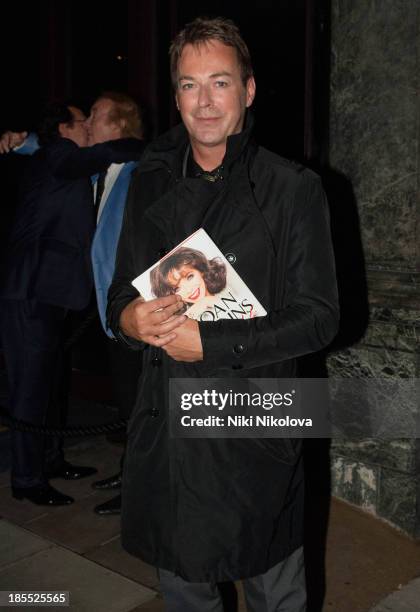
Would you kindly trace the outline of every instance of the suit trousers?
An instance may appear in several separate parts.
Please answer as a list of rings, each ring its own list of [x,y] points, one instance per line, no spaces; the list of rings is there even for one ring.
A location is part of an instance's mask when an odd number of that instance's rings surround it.
[[[288,557],[263,574],[255,577],[243,580],[242,583],[248,612],[306,612],[306,586],[303,547],[295,551]],[[217,584],[187,582],[170,571],[159,569],[160,584],[165,603],[165,612],[223,612],[223,605]]]
[[[63,337],[67,309],[41,303],[35,300],[15,300],[1,299],[0,304],[0,323],[1,339],[6,365],[10,393],[9,410],[12,416],[36,425],[54,427],[61,427],[65,421],[67,402],[64,373]],[[12,430],[11,438],[12,446],[12,461],[11,480],[14,487],[32,487],[47,483],[47,471],[59,468],[63,461],[62,442],[59,437]]]

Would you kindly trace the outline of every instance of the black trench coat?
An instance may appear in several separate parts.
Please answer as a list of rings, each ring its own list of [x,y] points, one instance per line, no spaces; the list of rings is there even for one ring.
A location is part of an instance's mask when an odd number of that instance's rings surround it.
[[[326,201],[319,178],[313,172],[291,163],[251,143],[249,119],[243,133],[230,137],[222,167],[223,180],[212,183],[201,178],[185,178],[187,135],[183,126],[179,126],[149,146],[132,182],[120,239],[114,280],[109,293],[108,321],[115,334],[132,346],[144,349],[144,362],[137,400],[128,429],[128,441],[123,478],[122,543],[127,551],[160,568],[170,569],[188,581],[226,581],[262,574],[303,544],[303,479],[300,441],[273,439],[175,439],[168,436],[168,379],[180,377],[294,377],[296,357],[324,348],[336,334],[338,322],[337,292]],[[199,227],[204,227],[223,253],[235,255],[234,267],[268,312],[266,317],[244,320],[225,320],[199,323],[204,353],[204,361],[191,364],[175,362],[162,351],[123,337],[118,328],[119,315],[127,303],[139,295],[130,282]]]

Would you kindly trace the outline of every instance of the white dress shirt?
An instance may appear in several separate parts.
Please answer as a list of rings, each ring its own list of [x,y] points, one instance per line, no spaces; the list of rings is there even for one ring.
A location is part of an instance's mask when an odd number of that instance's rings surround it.
[[[109,167],[105,179],[104,190],[100,202],[97,217],[97,222],[98,224],[102,213],[108,197],[117,179],[121,170],[125,163],[112,163]],[[97,183],[95,183],[94,188],[94,200],[96,196]]]

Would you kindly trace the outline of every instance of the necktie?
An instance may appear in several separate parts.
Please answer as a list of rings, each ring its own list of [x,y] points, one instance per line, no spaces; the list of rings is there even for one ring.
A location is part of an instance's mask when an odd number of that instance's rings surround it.
[[[107,174],[107,170],[103,172],[99,173],[98,179],[96,183],[96,192],[94,204],[94,211],[95,219],[97,218],[100,204],[102,196],[104,191],[106,174]]]

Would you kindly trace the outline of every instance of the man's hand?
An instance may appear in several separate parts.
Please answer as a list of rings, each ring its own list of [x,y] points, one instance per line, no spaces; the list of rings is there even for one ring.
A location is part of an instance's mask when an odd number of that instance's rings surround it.
[[[17,132],[7,131],[3,133],[0,139],[0,153],[2,154],[7,153],[11,150],[18,146],[22,145],[26,138],[28,134],[27,132]]]
[[[186,319],[184,323],[177,329],[176,338],[167,343],[163,348],[170,357],[176,361],[189,362],[203,361],[203,352],[199,327],[197,321],[190,319]]]
[[[133,338],[154,346],[162,347],[176,338],[177,334],[173,331],[178,328],[186,319],[185,315],[176,315],[182,305],[182,301],[180,296],[174,295],[169,296],[148,301],[138,298],[129,303],[122,312],[120,318],[120,328],[124,334]]]

